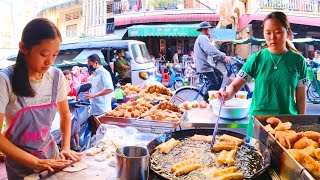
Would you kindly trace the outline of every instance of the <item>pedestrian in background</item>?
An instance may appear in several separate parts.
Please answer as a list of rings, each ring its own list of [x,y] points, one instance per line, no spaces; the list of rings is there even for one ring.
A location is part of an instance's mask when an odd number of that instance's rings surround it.
[[[231,57],[227,56],[226,55],[226,54],[220,51],[213,45],[209,39],[210,31],[211,28],[214,28],[207,22],[201,22],[197,30],[198,31],[202,32],[201,33],[197,38],[194,45],[194,57],[196,69],[197,72],[204,75],[208,78],[209,82],[206,88],[205,89],[204,97],[207,101],[208,99],[208,91],[211,90],[217,90],[220,88],[222,80],[220,80],[219,81],[214,68],[216,61],[224,62],[228,63],[231,62]]]
[[[176,50],[174,55],[173,58],[174,65],[180,64],[179,63],[179,61],[178,50]]]
[[[90,99],[91,106],[90,113],[91,116],[97,116],[103,114],[108,111],[112,110],[111,103],[112,100],[114,88],[111,76],[109,72],[101,65],[101,61],[99,56],[97,54],[93,54],[88,57],[87,65],[88,63],[89,70],[93,72],[89,79],[91,79],[89,81],[92,85],[90,92],[85,92],[84,95],[85,98]],[[96,121],[95,123],[95,118],[91,117],[90,119],[91,127],[94,134],[97,127]]]
[[[263,22],[263,31],[268,47],[256,53],[252,54],[242,68],[235,80],[227,87],[226,91],[221,90],[215,95],[221,100],[222,96],[224,96],[224,100],[230,100],[241,88],[243,86],[254,78],[255,80],[255,86],[250,110],[248,130],[247,134],[251,137],[253,126],[253,116],[258,115],[305,114],[306,110],[306,96],[307,72],[306,63],[303,56],[295,51],[287,42],[288,37],[292,31],[286,15],[284,13],[276,11],[271,13],[266,16]]]

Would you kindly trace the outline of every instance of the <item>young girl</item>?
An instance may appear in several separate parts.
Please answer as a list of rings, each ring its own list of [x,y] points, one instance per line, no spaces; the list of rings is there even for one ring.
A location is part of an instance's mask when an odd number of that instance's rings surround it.
[[[71,99],[76,99],[77,92],[73,85],[73,76],[71,72],[72,71],[66,70],[64,71],[63,72],[63,73],[71,90],[70,91],[67,96],[73,98]]]
[[[286,41],[291,32],[290,25],[285,14],[281,12],[272,12],[265,17],[263,24],[263,31],[268,47],[252,55],[245,64],[234,81],[227,88],[225,92],[222,90],[216,94],[220,100],[223,94],[226,100],[228,100],[234,96],[236,92],[240,90],[242,86],[253,78],[255,79],[255,85],[250,112],[250,118],[247,135],[252,135],[253,115],[268,115],[291,114],[305,114],[306,108],[305,88],[307,80],[306,75],[306,63],[303,56],[294,51],[294,50]]]
[[[57,168],[63,168],[72,162],[81,160],[79,154],[70,149],[70,135],[71,127],[70,112],[68,107],[67,96],[70,89],[61,71],[51,66],[57,55],[62,41],[60,32],[52,22],[46,19],[40,18],[31,21],[27,24],[23,31],[21,40],[19,44],[19,51],[15,65],[7,68],[0,72],[0,128],[5,117],[7,128],[4,135],[0,134],[0,149],[6,156],[5,162],[8,178],[10,180],[18,180],[37,171],[42,171],[47,170],[52,171]],[[51,124],[58,109],[60,115],[62,143],[62,148],[60,154],[56,144],[50,133]]]
[[[71,128],[73,131],[71,133],[73,137],[71,138],[74,138],[76,147],[71,147],[72,149],[77,150],[79,151],[80,149],[79,137],[80,127],[80,121],[77,117],[79,117],[78,112],[76,108],[72,108],[71,112],[74,114],[76,114],[76,118],[75,117],[72,121],[72,128]],[[73,86],[73,78],[71,71],[67,70],[66,69],[63,73],[71,90],[70,91],[68,95],[68,97],[72,97],[71,98],[76,100],[77,98],[77,92],[75,88]],[[73,113],[72,111],[73,109]]]

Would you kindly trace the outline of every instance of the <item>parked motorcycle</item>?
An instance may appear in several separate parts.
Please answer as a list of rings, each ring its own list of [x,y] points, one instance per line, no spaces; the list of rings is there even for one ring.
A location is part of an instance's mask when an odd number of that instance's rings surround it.
[[[79,96],[81,97],[76,100],[72,99],[68,99],[68,103],[69,105],[72,124],[71,131],[71,138],[70,143],[71,149],[82,152],[90,147],[91,133],[89,126],[89,122],[88,119],[90,115],[89,116],[90,103],[83,98],[83,93],[88,91],[91,89],[92,85],[89,83],[85,84],[82,84],[79,88],[78,92],[77,93],[77,97]],[[61,146],[61,142],[62,140],[60,128],[60,116],[58,112],[57,112],[50,131],[54,139],[58,145],[60,148]],[[79,140],[80,150],[77,146],[76,143],[75,136],[74,136],[77,132],[79,136]],[[80,127],[80,132],[79,130]]]
[[[167,87],[171,88],[172,87],[176,90],[184,86],[185,84],[185,79],[179,75],[181,74],[179,73],[177,73],[171,66],[167,66],[165,70],[164,68],[164,73],[162,74],[156,74],[156,80],[161,83]],[[169,79],[165,79],[163,78],[167,78],[163,76],[167,76],[167,74]]]

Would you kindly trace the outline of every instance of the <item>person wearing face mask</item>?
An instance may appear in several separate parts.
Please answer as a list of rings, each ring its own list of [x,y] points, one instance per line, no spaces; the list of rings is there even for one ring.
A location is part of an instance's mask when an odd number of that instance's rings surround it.
[[[114,88],[112,79],[110,73],[101,65],[101,61],[99,56],[96,54],[92,54],[87,58],[87,62],[89,70],[93,73],[92,74],[88,81],[92,84],[92,88],[91,88],[90,92],[86,92],[84,93],[84,97],[90,100],[91,105],[90,114],[92,116],[97,116],[103,114],[108,111],[112,110],[111,103],[114,92]],[[92,130],[94,134],[97,127],[96,128],[95,118],[91,117],[90,119],[91,125]]]

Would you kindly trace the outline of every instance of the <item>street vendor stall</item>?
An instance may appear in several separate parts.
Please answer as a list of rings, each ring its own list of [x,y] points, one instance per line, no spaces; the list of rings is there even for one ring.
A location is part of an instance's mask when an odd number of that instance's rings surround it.
[[[281,156],[269,144],[275,142],[261,124],[265,125],[266,117],[257,117],[255,129],[256,134],[253,138],[244,136],[248,123],[248,114],[243,115],[244,111],[237,107],[239,102],[243,105],[246,100],[227,101],[223,108],[232,114],[219,120],[219,128],[215,143],[211,145],[213,128],[215,123],[218,119],[215,109],[217,108],[212,100],[210,105],[200,102],[187,102],[179,106],[172,104],[168,102],[173,93],[168,89],[160,85],[154,85],[146,87],[134,87],[126,84],[123,88],[127,96],[136,95],[134,99],[122,104],[115,109],[97,118],[101,124],[97,130],[96,138],[91,148],[85,151],[81,162],[74,165],[75,172],[60,171],[48,177],[48,179],[77,179],[81,178],[88,179],[118,179],[120,167],[116,165],[119,152],[115,146],[119,146],[121,150],[125,147],[145,147],[150,154],[149,169],[149,179],[192,179],[196,178],[205,179],[212,177],[226,178],[230,176],[240,179],[256,179],[273,180],[280,179],[279,175],[284,178],[282,171],[292,168],[285,163],[281,164],[281,172],[274,158]],[[181,171],[188,166],[193,167],[189,172]],[[314,119],[315,124],[320,119]],[[312,179],[310,173],[307,179]],[[288,162],[295,162],[292,158]],[[36,178],[40,174],[34,174]]]

